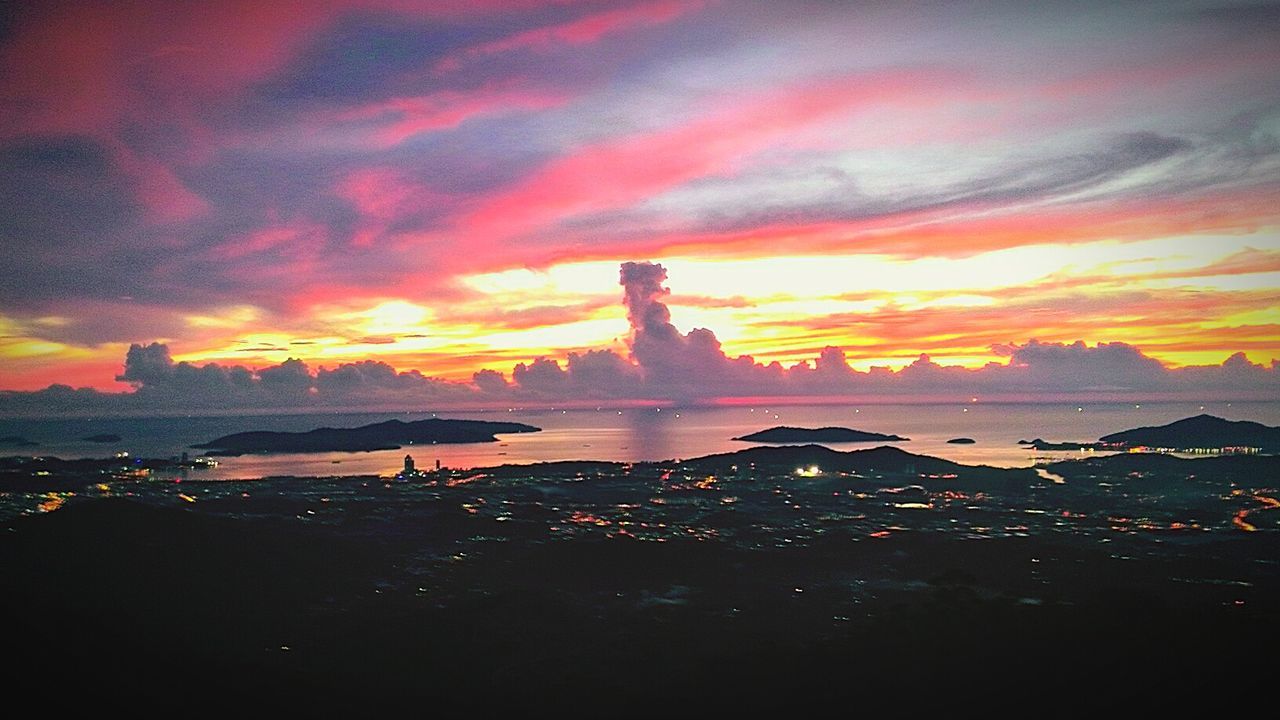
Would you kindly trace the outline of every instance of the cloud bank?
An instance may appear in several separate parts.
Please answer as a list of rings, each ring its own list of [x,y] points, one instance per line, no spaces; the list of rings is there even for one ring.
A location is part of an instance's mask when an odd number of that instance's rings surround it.
[[[621,265],[620,278],[630,331],[627,356],[605,349],[569,354],[564,363],[544,357],[515,365],[509,376],[492,368],[476,372],[469,383],[431,378],[416,370],[398,371],[386,362],[369,360],[313,369],[297,358],[263,368],[172,361],[169,348],[161,343],[131,345],[118,380],[134,385],[131,392],[109,393],[57,384],[37,392],[0,392],[0,414],[104,413],[328,408],[439,409],[511,405],[568,405],[645,402],[676,404],[703,404],[763,397],[807,401],[855,399],[962,401],[974,395],[990,399],[1096,400],[1153,399],[1280,400],[1280,362],[1261,366],[1238,352],[1219,365],[1170,368],[1126,343],[1043,343],[1035,340],[992,348],[1008,360],[974,368],[939,365],[925,355],[899,370],[875,366],[865,373],[849,366],[842,348],[826,347],[815,359],[786,366],[776,362],[764,364],[747,355],[728,357],[713,331],[699,327],[683,333],[670,321],[666,268],[650,262],[628,262]]]

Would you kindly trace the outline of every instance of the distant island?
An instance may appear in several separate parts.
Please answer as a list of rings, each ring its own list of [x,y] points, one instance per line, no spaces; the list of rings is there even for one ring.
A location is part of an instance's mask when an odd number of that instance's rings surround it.
[[[1018,444],[1028,446],[1035,450],[1046,451],[1107,450],[1115,451],[1124,448],[1099,442],[1052,442],[1039,438],[1029,441],[1019,439]]]
[[[963,437],[958,437],[947,440],[947,444],[974,444],[977,442],[973,438]]]
[[[1019,440],[1018,444],[1042,451],[1073,451],[1084,450],[1116,452],[1143,449],[1168,452],[1207,453],[1269,453],[1280,452],[1280,427],[1273,427],[1250,421],[1232,421],[1206,414],[1202,414],[1160,426],[1140,427],[1106,435],[1095,442],[1052,442],[1039,438],[1032,440]]]
[[[98,443],[111,443],[118,442],[123,438],[116,434],[97,434],[82,438],[83,441]]]
[[[14,435],[0,437],[0,446],[7,447],[30,447],[37,446],[38,443],[21,436]]]
[[[191,447],[209,450],[208,456],[231,456],[253,453],[357,452],[394,449],[412,444],[448,444],[494,442],[497,434],[539,432],[540,428],[521,423],[444,419],[435,418],[409,422],[394,420],[352,428],[321,428],[305,432],[252,431],[227,435]]]
[[[1240,448],[1255,448],[1267,452],[1280,451],[1280,428],[1249,421],[1230,421],[1216,416],[1202,414],[1160,426],[1143,427],[1110,434],[1099,439],[1104,443],[1119,444],[1128,447],[1148,447],[1181,450]]]
[[[804,428],[785,426],[776,426],[771,428],[743,436],[732,438],[733,440],[766,443],[843,443],[866,442],[897,442],[910,440],[909,438],[840,427]]]

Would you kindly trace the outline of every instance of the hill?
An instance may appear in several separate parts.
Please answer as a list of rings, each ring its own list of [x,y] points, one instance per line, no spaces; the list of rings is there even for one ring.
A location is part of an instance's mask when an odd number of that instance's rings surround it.
[[[435,443],[442,444],[495,442],[495,434],[537,432],[540,428],[520,423],[445,419],[432,418],[418,421],[406,422],[395,420],[352,428],[321,428],[305,432],[252,431],[227,435],[191,447],[210,450],[209,455],[231,456],[249,453],[299,453],[343,451],[350,452],[392,449],[415,443]]]
[[[800,443],[842,443],[865,442],[896,442],[909,440],[909,438],[841,427],[804,428],[785,426],[776,426],[771,428],[731,439],[742,441],[785,444]]]
[[[1280,427],[1273,427],[1250,421],[1232,421],[1206,414],[1202,414],[1165,425],[1132,429],[1105,436],[1100,439],[1103,443],[1121,443],[1131,447],[1142,446],[1180,449],[1242,447],[1256,447],[1269,452],[1280,451]]]
[[[986,477],[1012,478],[1021,476],[1034,477],[1033,471],[1025,468],[1008,469],[966,465],[935,457],[915,454],[889,446],[843,452],[817,445],[809,445],[776,447],[758,447],[729,453],[717,454],[686,460],[680,464],[684,467],[700,471],[721,473],[752,468],[759,470],[789,472],[799,468],[817,467],[821,472],[844,472],[864,474],[900,475],[956,475],[967,478]]]

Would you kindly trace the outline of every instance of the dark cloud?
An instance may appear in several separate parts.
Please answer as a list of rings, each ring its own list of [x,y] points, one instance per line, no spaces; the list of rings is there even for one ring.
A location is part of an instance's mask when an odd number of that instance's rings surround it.
[[[42,307],[14,310],[12,317],[22,325],[27,336],[79,347],[94,347],[108,343],[129,343],[144,338],[167,337],[180,337],[188,328],[186,321],[174,313],[172,307],[157,307],[139,304],[123,298],[113,301],[88,301],[68,302],[61,299],[52,299]]]
[[[1234,33],[1247,33],[1275,37],[1275,33],[1280,32],[1280,4],[1272,3],[1243,3],[1196,9],[1187,12],[1186,17],[1195,22],[1208,22],[1217,24]]]
[[[173,362],[166,344],[131,345],[126,357],[124,370],[116,379],[134,384],[135,391],[124,394],[91,393],[80,396],[97,402],[106,397],[119,409],[150,410],[171,410],[189,408],[289,408],[362,406],[430,402],[476,400],[481,393],[469,386],[425,377],[416,371],[399,372],[386,363],[369,360],[313,370],[299,359],[289,359],[277,365],[251,370],[242,366]],[[21,396],[37,396],[41,393],[14,394],[9,397],[9,405],[20,404]]]
[[[663,300],[670,292],[663,284],[667,277],[665,267],[656,264],[628,262],[621,265],[620,282],[624,289],[624,300],[632,330],[630,340],[631,354],[643,375],[646,386],[678,397],[695,398],[713,395],[727,383],[732,383],[739,370],[725,355],[715,334],[706,329],[695,329],[684,335],[670,322],[670,313]]]
[[[0,263],[5,269],[6,281],[0,284],[0,302],[6,307],[33,307],[65,295],[70,284],[79,296],[110,298],[134,291],[146,283],[137,281],[135,257],[128,253],[117,253],[120,233],[140,221],[141,209],[131,191],[132,183],[116,170],[106,150],[99,143],[84,137],[66,136],[26,140],[0,148],[0,229]]]
[[[174,364],[167,346],[159,342],[146,345],[133,344],[126,354],[124,372],[115,379],[119,381],[129,382],[139,386],[162,384],[172,378]]]
[[[317,108],[351,107],[399,96],[415,96],[431,91],[472,89],[510,78],[515,70],[527,80],[578,75],[561,65],[539,69],[525,63],[513,68],[509,60],[501,58],[495,67],[482,62],[465,64],[448,72],[436,72],[435,64],[470,48],[534,27],[563,21],[577,12],[573,7],[552,6],[528,9],[510,8],[499,14],[491,14],[478,21],[464,17],[416,19],[403,13],[353,11],[337,19],[328,30],[311,39],[286,67],[254,88],[242,118],[254,123],[274,123],[297,112]]]
[[[511,386],[498,386],[492,377],[485,378],[489,390],[509,391],[512,398],[560,402],[572,399],[605,399],[640,398],[645,396],[645,385],[642,371],[635,365],[611,350],[595,350],[584,353],[569,353],[564,368],[557,361],[541,357],[529,364],[521,363],[514,367]]]
[[[431,61],[490,36],[486,31],[438,23],[427,24],[388,14],[360,13],[350,15],[334,24],[331,30],[313,40],[284,71],[259,86],[255,95],[268,106],[286,106],[360,102],[384,98],[396,91],[395,84],[406,72],[425,70]]]
[[[1166,383],[1167,370],[1155,359],[1144,355],[1135,347],[1122,343],[1100,343],[1093,348],[1080,341],[1071,345],[1041,343],[1033,340],[1026,345],[1013,348],[1010,358],[1010,371],[1024,374],[1019,381],[1030,388],[1057,385],[1087,390],[1100,390],[1155,389]]]
[[[513,369],[513,382],[521,388],[529,390],[536,394],[548,397],[565,397],[569,384],[567,374],[554,359],[538,358],[530,363],[518,363]]]
[[[20,20],[20,14],[23,9],[22,4],[14,2],[8,2],[4,3],[0,3],[0,48],[5,43],[11,39]]]
[[[920,202],[923,207],[939,207],[957,203],[1018,201],[1040,199],[1056,194],[1088,189],[1191,149],[1191,144],[1185,140],[1149,132],[1139,132],[1122,135],[1111,140],[1096,150],[1042,160],[1013,167],[1002,173],[973,181],[956,189],[953,197],[940,199],[934,203]]]
[[[483,393],[496,395],[505,394],[509,388],[509,384],[503,373],[489,369],[483,369],[473,374],[472,383]]]
[[[480,197],[489,192],[509,186],[526,177],[554,157],[555,148],[541,147],[529,141],[528,118],[500,116],[469,122],[451,130],[424,134],[412,140],[407,150],[387,151],[387,162],[405,171],[407,177],[434,191],[457,197]]]

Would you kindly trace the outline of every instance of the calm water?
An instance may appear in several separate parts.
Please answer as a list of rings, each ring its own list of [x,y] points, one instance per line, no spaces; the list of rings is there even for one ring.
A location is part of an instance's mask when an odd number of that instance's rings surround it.
[[[458,468],[575,459],[631,461],[683,458],[742,449],[751,445],[730,438],[777,425],[816,427],[834,425],[909,437],[911,441],[894,444],[905,450],[973,464],[1028,466],[1035,456],[1067,457],[1078,453],[1038,453],[1017,445],[1017,440],[1041,437],[1053,441],[1091,441],[1109,433],[1144,425],[1162,424],[1204,412],[1235,420],[1251,420],[1280,426],[1280,402],[1238,403],[1178,403],[1037,405],[1021,404],[808,406],[804,405],[741,407],[489,411],[439,413],[439,417],[519,421],[543,428],[543,432],[501,436],[498,443],[417,446],[392,451],[222,458],[219,468],[191,472],[211,480],[281,475],[317,476],[395,473],[407,451],[425,469],[438,460],[446,467]],[[48,420],[0,420],[0,437],[18,435],[40,444],[30,448],[0,447],[0,455],[27,454],[53,455],[66,458],[108,456],[117,450],[148,457],[173,457],[191,445],[226,434],[250,430],[304,431],[320,427],[352,427],[398,417],[405,421],[437,416],[431,413],[335,413],[262,416],[147,418],[91,418]],[[119,434],[121,441],[101,445],[79,439],[98,434]],[[830,444],[833,448],[845,450],[875,446],[871,444]],[[954,437],[973,437],[975,445],[947,444]]]

